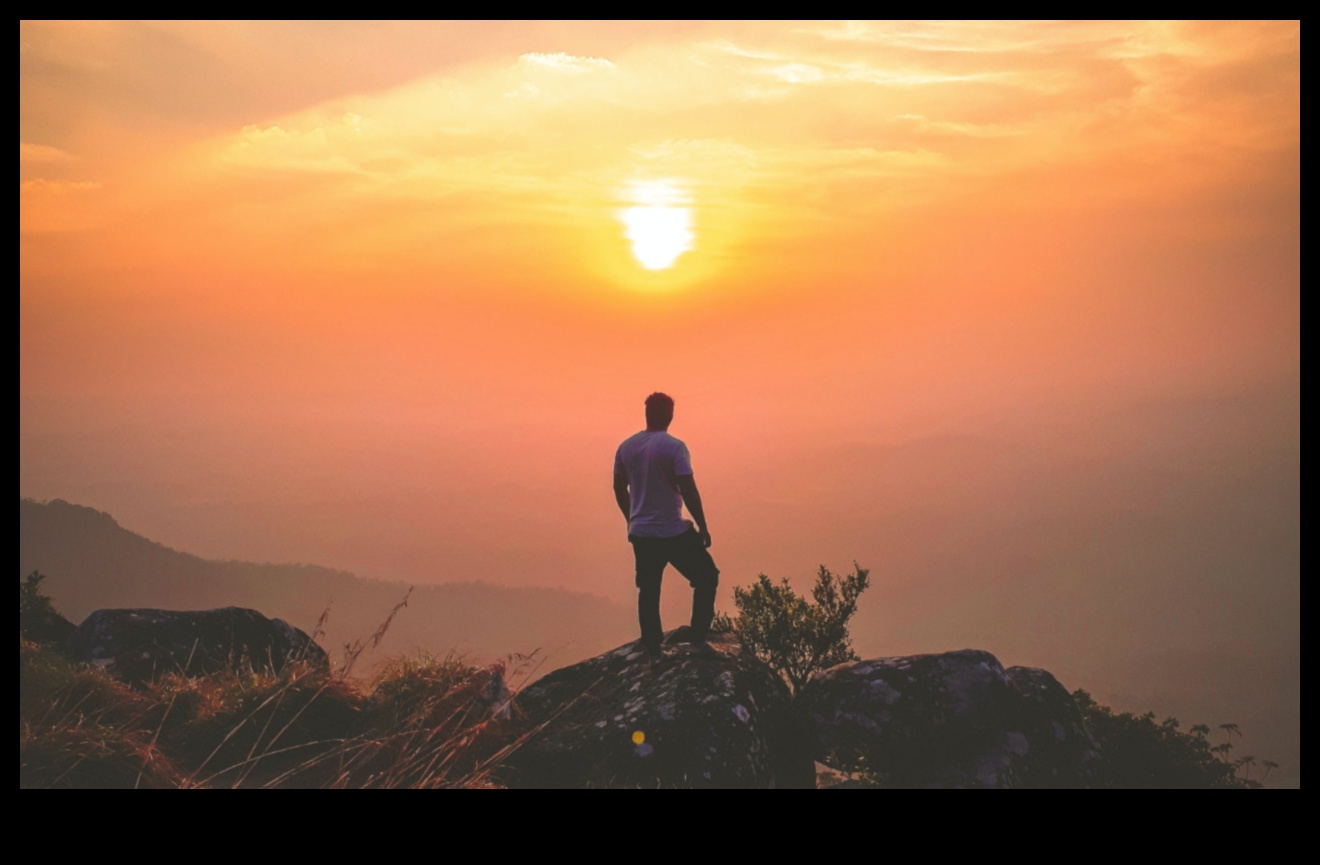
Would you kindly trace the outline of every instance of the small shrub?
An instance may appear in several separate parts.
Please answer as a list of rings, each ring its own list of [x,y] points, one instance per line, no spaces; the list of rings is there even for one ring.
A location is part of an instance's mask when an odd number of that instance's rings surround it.
[[[46,577],[35,570],[20,583],[20,635],[22,639],[45,644],[60,644],[77,628],[55,609],[51,599],[40,590],[40,584]]]
[[[735,587],[734,592],[738,615],[733,624],[734,631],[743,645],[780,674],[794,692],[798,691],[815,672],[857,658],[851,647],[847,623],[856,610],[858,597],[869,586],[869,571],[854,564],[854,571],[840,578],[821,565],[809,600],[798,595],[785,579],[776,584],[762,573],[750,588]]]

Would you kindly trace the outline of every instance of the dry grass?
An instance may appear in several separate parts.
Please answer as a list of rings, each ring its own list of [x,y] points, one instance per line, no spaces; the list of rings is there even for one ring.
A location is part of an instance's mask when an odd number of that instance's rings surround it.
[[[182,777],[173,763],[156,745],[152,728],[161,729],[166,714],[156,701],[111,678],[102,670],[72,664],[52,652],[20,638],[20,788],[80,788],[177,787]]]
[[[377,645],[395,614],[408,602],[406,596],[373,636],[346,647],[343,663],[333,672],[297,661],[275,675],[245,666],[202,677],[168,675],[138,687],[122,683],[100,669],[70,662],[48,649],[20,639],[20,788],[77,787],[333,787],[497,787],[502,762],[528,735],[511,716],[505,664],[478,668],[455,656],[389,659],[370,682],[350,675],[363,654]]]
[[[501,665],[476,669],[452,657],[441,659],[425,656],[412,659],[391,659],[373,683],[370,699],[364,709],[362,731],[316,763],[334,763],[336,772],[327,787],[499,787],[497,770],[503,758],[520,739],[509,713],[509,692],[504,683],[505,668]]]

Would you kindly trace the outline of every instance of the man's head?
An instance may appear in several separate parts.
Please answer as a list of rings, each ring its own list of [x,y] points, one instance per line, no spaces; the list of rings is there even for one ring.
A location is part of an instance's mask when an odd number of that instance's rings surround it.
[[[648,430],[666,430],[672,421],[674,409],[674,400],[666,394],[659,392],[655,392],[648,396],[645,402],[645,410],[646,422]]]

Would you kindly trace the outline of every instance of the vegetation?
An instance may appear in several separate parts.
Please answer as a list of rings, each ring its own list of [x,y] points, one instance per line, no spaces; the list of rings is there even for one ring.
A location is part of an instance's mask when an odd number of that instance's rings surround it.
[[[40,586],[45,576],[35,570],[20,583],[20,638],[37,642],[50,643],[60,642],[76,628],[55,610],[50,598],[41,591]]]
[[[173,674],[133,687],[97,667],[71,662],[54,648],[29,639],[24,623],[59,614],[40,590],[41,575],[33,573],[20,586],[20,788],[367,787],[497,787],[502,763],[531,733],[510,713],[504,666],[474,667],[454,657],[393,658],[370,682],[348,675],[365,650],[375,647],[405,599],[371,637],[346,647],[343,664],[334,672],[295,662],[276,675],[247,666],[195,679]],[[1095,785],[1119,788],[1259,788],[1278,764],[1231,754],[1240,732],[1235,724],[1219,724],[1224,740],[1215,744],[1211,727],[1198,724],[1183,732],[1177,719],[1113,711],[1079,689],[1073,695],[1103,754]],[[735,590],[738,618],[721,620],[796,690],[813,671],[854,658],[846,626],[869,579],[865,568],[839,578],[821,567],[809,601],[763,576],[751,588]],[[851,782],[884,786],[885,779],[862,768]]]
[[[425,658],[395,662],[370,683],[303,665],[292,665],[276,676],[244,669],[194,678],[173,675],[133,688],[97,668],[69,662],[47,647],[20,640],[20,788],[223,787],[477,787],[494,785],[500,763],[521,737],[492,681],[502,683],[502,667],[475,668],[456,661]]]
[[[1104,756],[1096,786],[1119,788],[1259,788],[1278,763],[1257,760],[1251,755],[1232,757],[1233,739],[1241,735],[1236,724],[1220,724],[1225,741],[1214,743],[1210,726],[1197,724],[1184,733],[1175,717],[1156,722],[1154,712],[1136,715],[1100,705],[1086,692],[1078,689],[1073,695]],[[776,584],[763,574],[751,588],[734,588],[737,617],[719,616],[714,628],[732,630],[747,648],[782,675],[795,693],[815,672],[857,658],[851,647],[847,623],[856,610],[857,599],[869,584],[869,572],[854,563],[854,572],[839,578],[821,565],[809,600],[797,594],[785,579]],[[863,769],[851,775],[853,783],[884,785],[885,778]]]
[[[854,564],[853,572],[839,578],[822,565],[817,573],[810,600],[798,595],[785,578],[776,584],[762,573],[750,588],[735,587],[734,594],[738,616],[732,622],[732,629],[744,646],[781,675],[796,694],[814,672],[858,658],[851,647],[847,623],[856,611],[858,597],[869,586],[869,571]]]
[[[371,682],[348,675],[360,656],[382,637],[389,620],[368,639],[346,647],[343,664],[333,671],[296,661],[277,674],[256,670],[248,665],[198,678],[172,674],[133,686],[94,666],[72,662],[53,647],[20,637],[20,788],[363,787],[481,787],[496,784],[496,771],[524,734],[510,716],[504,666],[473,667],[454,657],[394,659]],[[21,610],[54,610],[39,590],[40,576],[20,585]]]
[[[1229,723],[1218,725],[1226,737],[1222,743],[1212,744],[1210,726],[1198,723],[1183,733],[1178,719],[1169,717],[1158,723],[1153,712],[1137,715],[1127,712],[1119,712],[1098,703],[1085,690],[1076,690],[1073,696],[1100,748],[1103,760],[1098,786],[1121,788],[1201,789],[1206,788],[1259,788],[1277,763],[1265,759],[1258,767],[1254,756],[1231,757],[1233,738],[1242,736],[1236,724]]]

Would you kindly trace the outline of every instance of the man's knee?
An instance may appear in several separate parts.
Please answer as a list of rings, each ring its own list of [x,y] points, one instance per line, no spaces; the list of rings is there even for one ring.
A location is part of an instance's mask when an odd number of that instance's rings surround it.
[[[660,591],[663,569],[658,570],[647,568],[639,568],[636,572],[635,583],[636,587],[645,594],[648,593],[653,593],[658,596]]]
[[[643,569],[639,568],[636,573],[635,584],[641,595],[659,597],[661,588],[663,570]]]
[[[712,570],[707,574],[703,574],[698,578],[691,581],[692,588],[697,595],[704,597],[714,598],[717,591],[718,583],[718,570]]]
[[[712,571],[697,575],[689,580],[691,586],[694,591],[700,595],[709,595],[713,597],[717,591],[718,581],[718,571]]]
[[[683,562],[680,571],[694,589],[707,589],[714,590],[718,585],[719,570],[708,553],[703,549],[697,554]]]

